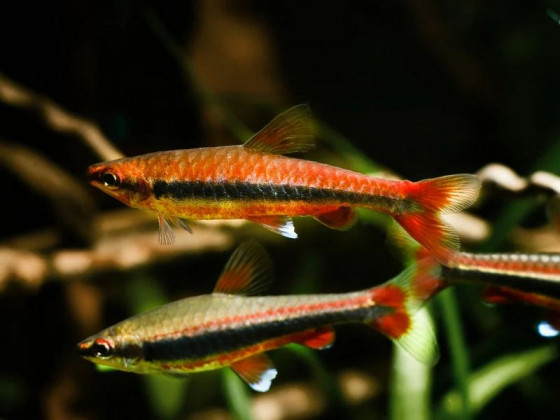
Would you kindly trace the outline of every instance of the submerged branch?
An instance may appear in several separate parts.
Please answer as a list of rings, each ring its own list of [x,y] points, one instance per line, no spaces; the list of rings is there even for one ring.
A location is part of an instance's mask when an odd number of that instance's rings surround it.
[[[542,195],[550,197],[560,194],[560,177],[548,172],[542,171],[538,171],[525,178],[520,176],[507,166],[497,163],[491,163],[479,170],[477,174],[483,183],[485,189],[489,190],[493,188],[498,190],[515,196]]]
[[[130,209],[126,209],[98,215],[94,222],[97,227],[97,239],[91,248],[75,249],[61,249],[61,239],[57,231],[52,229],[25,235],[0,243],[0,292],[12,285],[35,288],[49,280],[71,280],[113,271],[124,271],[147,265],[164,262],[188,254],[197,254],[210,251],[224,251],[232,248],[237,240],[250,236],[266,243],[276,240],[277,236],[257,226],[241,221],[207,221],[195,224],[194,235],[181,231],[176,231],[176,241],[173,246],[159,245],[156,220],[148,214]]]
[[[17,108],[21,108],[38,114],[47,126],[55,131],[66,134],[74,135],[78,137],[103,160],[111,160],[123,157],[122,153],[107,139],[96,125],[87,119],[73,115],[46,96],[37,93],[11,80],[0,72],[0,101]]]

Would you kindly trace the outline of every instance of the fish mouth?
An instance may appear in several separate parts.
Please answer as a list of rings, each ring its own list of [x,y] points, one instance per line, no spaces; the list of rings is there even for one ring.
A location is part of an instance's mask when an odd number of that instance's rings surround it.
[[[100,181],[100,175],[104,168],[100,165],[99,164],[95,164],[88,167],[86,174],[86,178],[90,184],[95,185],[93,186],[98,186],[101,184]]]
[[[90,358],[93,357],[92,350],[92,348],[93,340],[89,340],[87,339],[82,341],[77,344],[77,348],[78,354],[82,357],[86,358]]]

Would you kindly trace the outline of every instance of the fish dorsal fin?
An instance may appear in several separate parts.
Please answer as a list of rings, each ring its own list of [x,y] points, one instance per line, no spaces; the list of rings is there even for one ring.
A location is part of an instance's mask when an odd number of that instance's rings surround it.
[[[272,380],[277,376],[277,371],[272,362],[266,354],[261,353],[239,361],[232,364],[231,367],[253,390],[260,392],[266,392],[270,388]]]
[[[326,349],[332,346],[334,342],[335,338],[335,332],[332,327],[323,327],[316,330],[307,338],[299,343],[309,348],[319,350]]]
[[[246,219],[261,225],[267,229],[273,232],[281,235],[288,238],[295,239],[298,237],[294,227],[293,222],[291,218],[287,216],[277,216],[269,216],[253,217],[249,217]]]
[[[268,153],[279,154],[286,154],[310,151],[315,145],[315,130],[308,105],[302,104],[293,107],[279,114],[262,129],[246,142],[242,147]]]
[[[272,262],[268,254],[261,245],[254,241],[248,241],[241,244],[233,253],[221,274],[214,289],[214,293],[249,295],[257,294],[267,289],[271,283],[273,278],[272,273]]]

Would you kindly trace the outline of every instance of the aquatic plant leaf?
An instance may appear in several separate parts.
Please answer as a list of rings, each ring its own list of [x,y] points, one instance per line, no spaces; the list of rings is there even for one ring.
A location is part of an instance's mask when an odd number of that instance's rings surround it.
[[[524,378],[558,357],[558,351],[554,346],[548,345],[522,352],[510,354],[499,358],[489,363],[469,376],[468,384],[470,400],[469,405],[474,413],[481,411],[490,401],[506,388]],[[452,390],[442,398],[439,410],[440,418],[454,418],[459,417],[461,404],[458,390]]]

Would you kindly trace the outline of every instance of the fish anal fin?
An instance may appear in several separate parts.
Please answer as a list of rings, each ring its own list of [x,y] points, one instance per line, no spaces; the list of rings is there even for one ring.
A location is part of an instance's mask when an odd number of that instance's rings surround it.
[[[260,392],[266,392],[270,388],[272,380],[277,376],[277,371],[272,362],[266,354],[262,353],[236,362],[229,366],[254,390]]]
[[[503,289],[497,286],[490,286],[483,289],[482,296],[485,301],[490,304],[504,304],[516,302],[517,299],[513,297],[508,295]]]
[[[159,235],[158,240],[159,244],[164,245],[172,245],[175,241],[175,235],[171,226],[168,219],[161,213],[157,213],[158,220],[159,226]]]
[[[308,105],[301,104],[293,107],[279,114],[262,129],[247,141],[242,147],[267,153],[282,154],[287,154],[307,151],[311,149],[315,146],[314,138],[315,134],[315,130]]]
[[[247,220],[257,223],[261,225],[267,229],[273,232],[281,235],[288,238],[294,239],[298,237],[297,233],[295,231],[292,219],[286,216],[261,216],[259,217],[248,217]]]
[[[243,243],[235,250],[222,272],[218,280],[214,290],[215,293],[236,294],[248,295],[257,294],[267,289],[272,281],[272,262],[269,256],[262,246],[255,241],[251,240]]]
[[[299,343],[309,348],[319,350],[326,349],[332,346],[334,342],[335,338],[335,330],[331,327],[323,327],[314,331],[311,336],[307,338]]]
[[[330,212],[324,213],[314,216],[317,221],[330,228],[338,230],[347,230],[353,226],[357,219],[357,214],[355,210],[350,207],[342,207]]]

